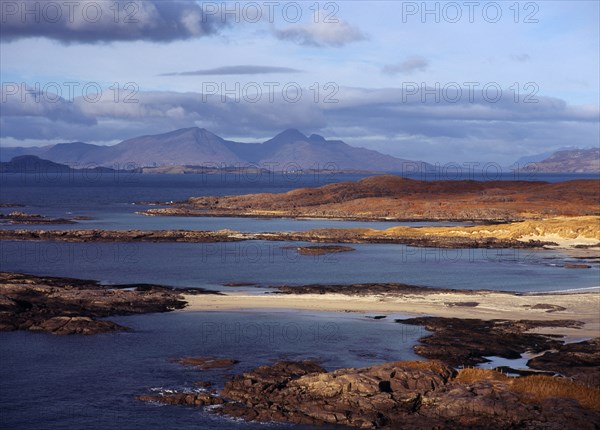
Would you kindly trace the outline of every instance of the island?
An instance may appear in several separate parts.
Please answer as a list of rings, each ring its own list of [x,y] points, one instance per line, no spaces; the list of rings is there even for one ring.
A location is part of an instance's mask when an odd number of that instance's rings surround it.
[[[220,197],[194,197],[182,202],[174,203],[168,207],[148,209],[139,213],[150,216],[226,216],[319,218],[355,220],[418,221],[466,221],[507,222],[563,216],[575,216],[600,215],[600,191],[597,180],[577,180],[555,183],[528,181],[483,181],[461,180],[422,181],[391,175],[369,177],[355,182],[334,183],[317,188],[302,188],[279,194],[267,193]]]

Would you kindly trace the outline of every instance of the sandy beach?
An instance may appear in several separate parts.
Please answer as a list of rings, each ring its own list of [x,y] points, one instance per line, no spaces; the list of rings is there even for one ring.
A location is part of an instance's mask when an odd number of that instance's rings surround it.
[[[223,295],[199,296],[185,295],[188,306],[181,311],[212,311],[282,309],[305,310],[321,312],[352,312],[376,315],[399,314],[410,316],[422,316],[427,315],[443,317],[520,320],[524,319],[545,320],[575,320],[584,322],[585,326],[579,329],[561,327],[537,329],[538,332],[566,336],[566,341],[571,341],[600,336],[600,292],[516,295],[509,293],[491,292],[455,293],[439,293],[395,296],[391,295],[380,295],[352,296],[341,294],[261,294],[263,295],[235,292],[227,293]],[[538,305],[555,305],[566,309],[552,311],[546,306]],[[460,305],[466,302],[478,302],[477,306]]]

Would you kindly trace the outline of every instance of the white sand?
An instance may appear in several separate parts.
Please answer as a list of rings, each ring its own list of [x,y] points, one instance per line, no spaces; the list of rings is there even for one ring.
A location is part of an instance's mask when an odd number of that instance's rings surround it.
[[[256,295],[238,292],[221,295],[184,295],[189,304],[183,311],[218,311],[256,309],[290,309],[329,312],[353,312],[377,314],[404,314],[408,316],[417,316],[428,315],[446,317],[490,319],[576,320],[584,322],[585,326],[581,329],[567,328],[538,329],[537,332],[564,335],[570,340],[600,336],[600,292],[557,294],[540,294],[520,296],[496,292],[475,292],[471,294],[445,293],[406,295],[402,296],[386,295],[351,296],[339,294],[306,294],[298,295],[268,294]],[[565,311],[547,312],[543,309],[532,309],[527,307],[536,304],[550,304],[565,307]],[[446,302],[479,302],[477,307],[447,306]]]

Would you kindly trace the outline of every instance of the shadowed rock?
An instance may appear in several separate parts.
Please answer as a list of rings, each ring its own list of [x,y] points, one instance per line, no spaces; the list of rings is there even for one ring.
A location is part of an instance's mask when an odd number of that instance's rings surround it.
[[[511,379],[496,372],[477,369],[458,372],[438,361],[391,362],[364,368],[348,368],[327,372],[313,361],[290,362],[284,361],[268,366],[262,366],[233,378],[227,382],[219,397],[207,394],[173,393],[157,396],[137,396],[139,400],[181,405],[223,405],[210,411],[247,420],[265,422],[282,422],[311,425],[336,425],[365,429],[474,429],[484,430],[541,429],[562,430],[566,428],[595,429],[599,418],[600,390],[580,387],[568,381],[553,381],[554,391],[550,393],[541,393],[535,376],[524,384],[513,384]],[[579,390],[570,397],[559,394],[564,387]]]
[[[571,343],[560,345],[553,350],[547,352],[528,361],[527,365],[532,368],[556,372],[569,377],[576,381],[595,387],[600,387],[600,336],[596,338],[576,343]]]
[[[110,321],[95,319],[103,317],[158,312],[166,312],[185,307],[187,303],[183,300],[182,293],[191,294],[215,294],[201,289],[178,289],[159,285],[139,284],[104,286],[95,281],[66,278],[37,276],[5,272],[0,272],[0,331],[21,330],[41,331],[56,334],[95,334],[127,329]]]
[[[207,357],[185,357],[174,361],[180,364],[194,366],[199,369],[204,370],[219,368],[228,368],[238,363],[238,360],[230,359],[219,359]]]
[[[416,353],[426,358],[440,360],[454,367],[471,366],[490,361],[483,357],[490,356],[496,356],[511,359],[520,358],[524,351],[541,352],[560,347],[562,342],[550,336],[525,332],[536,327],[580,327],[583,323],[576,321],[565,320],[543,321],[521,320],[517,321],[505,320],[488,320],[433,317],[420,317],[405,319],[396,319],[398,323],[423,326],[434,333],[421,339],[419,344],[414,347]]]

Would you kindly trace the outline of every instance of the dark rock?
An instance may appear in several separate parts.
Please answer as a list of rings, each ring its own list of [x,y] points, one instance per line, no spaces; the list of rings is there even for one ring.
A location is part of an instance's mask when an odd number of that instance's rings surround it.
[[[558,305],[548,304],[536,304],[532,306],[528,305],[523,305],[524,307],[528,307],[531,309],[540,309],[544,310],[544,309],[549,313],[566,310],[566,308],[562,306]]]
[[[570,269],[587,269],[592,267],[592,266],[585,264],[566,264],[562,266],[562,267]]]
[[[285,361],[268,366],[262,366],[231,379],[218,396],[207,393],[169,392],[146,396],[137,396],[139,400],[191,406],[223,405],[212,412],[252,421],[279,422],[312,425],[338,425],[366,429],[471,429],[485,430],[540,429],[563,430],[567,428],[596,429],[600,414],[598,390],[550,378],[554,386],[574,388],[581,391],[568,398],[559,396],[561,391],[547,392],[549,386],[535,377],[515,387],[516,380],[489,370],[469,369],[458,372],[438,361],[392,362],[365,368],[348,368],[327,372],[314,361],[291,362]],[[581,405],[575,398],[583,399]]]
[[[341,369],[327,373],[313,363],[302,362],[298,363],[285,362],[263,367],[236,377],[227,383],[221,394],[228,402],[216,412],[250,420],[289,422],[299,424],[334,424],[358,428],[447,429],[559,429],[567,424],[576,428],[592,429],[600,414],[586,409],[571,399],[565,399],[557,409],[555,401],[546,399],[536,402],[522,394],[511,389],[507,382],[483,379],[468,383],[455,378],[457,372],[441,363],[434,362],[396,362],[358,369]]]
[[[194,366],[199,369],[204,370],[219,368],[228,368],[238,363],[238,360],[230,359],[219,359],[207,357],[187,357],[174,360],[174,361],[180,364]]]
[[[480,304],[477,302],[470,301],[468,302],[447,302],[443,303],[447,306],[452,307],[476,307]]]
[[[185,307],[187,303],[183,300],[181,293],[190,291],[155,285],[130,285],[108,286],[100,285],[95,281],[66,278],[35,276],[15,273],[0,272],[0,331],[23,330],[41,331],[57,334],[94,334],[126,329],[124,327],[109,321],[100,321],[95,318],[155,312],[166,312]],[[211,292],[193,289],[194,292],[210,294]]]
[[[191,393],[176,392],[172,393],[161,393],[157,395],[141,395],[136,397],[137,400],[148,402],[157,402],[165,404],[174,405],[203,406],[216,405],[220,405],[224,403],[223,399],[212,394],[206,393]]]
[[[358,284],[320,284],[298,285],[285,285],[271,287],[283,294],[334,294],[355,295],[357,296],[383,294],[392,295],[413,295],[417,294],[422,295],[441,293],[452,293],[470,295],[483,291],[484,290],[448,289],[433,287],[428,287],[397,283],[360,283]],[[514,294],[509,292],[503,292],[507,294]]]
[[[420,318],[397,319],[401,324],[421,325],[434,333],[420,339],[420,343],[414,347],[415,353],[430,359],[437,359],[455,367],[476,365],[487,361],[483,356],[497,356],[510,359],[520,358],[524,351],[541,352],[562,346],[562,342],[541,334],[527,333],[526,331],[534,328],[555,326],[564,327],[579,327],[584,323],[567,320],[541,321],[522,320],[518,321],[502,320],[489,320],[449,318],[437,317],[418,317]]]
[[[355,249],[351,247],[347,246],[323,245],[325,246],[311,246],[297,247],[296,249],[299,254],[304,255],[313,255],[317,256],[320,255],[324,255],[332,253],[337,253],[354,251]]]
[[[85,335],[110,332],[122,330],[126,330],[126,328],[110,321],[100,321],[87,317],[78,317],[58,316],[36,323],[30,320],[24,323],[30,331],[40,331],[47,332],[58,335],[81,334]]]
[[[532,368],[559,373],[569,377],[575,381],[594,387],[600,387],[600,336],[593,339],[576,343],[571,343],[560,345],[549,351],[528,361],[527,365]]]
[[[47,217],[37,214],[31,214],[20,211],[14,211],[6,215],[0,213],[0,220],[6,220],[13,224],[74,224],[76,223],[72,220],[61,218],[51,218]]]

